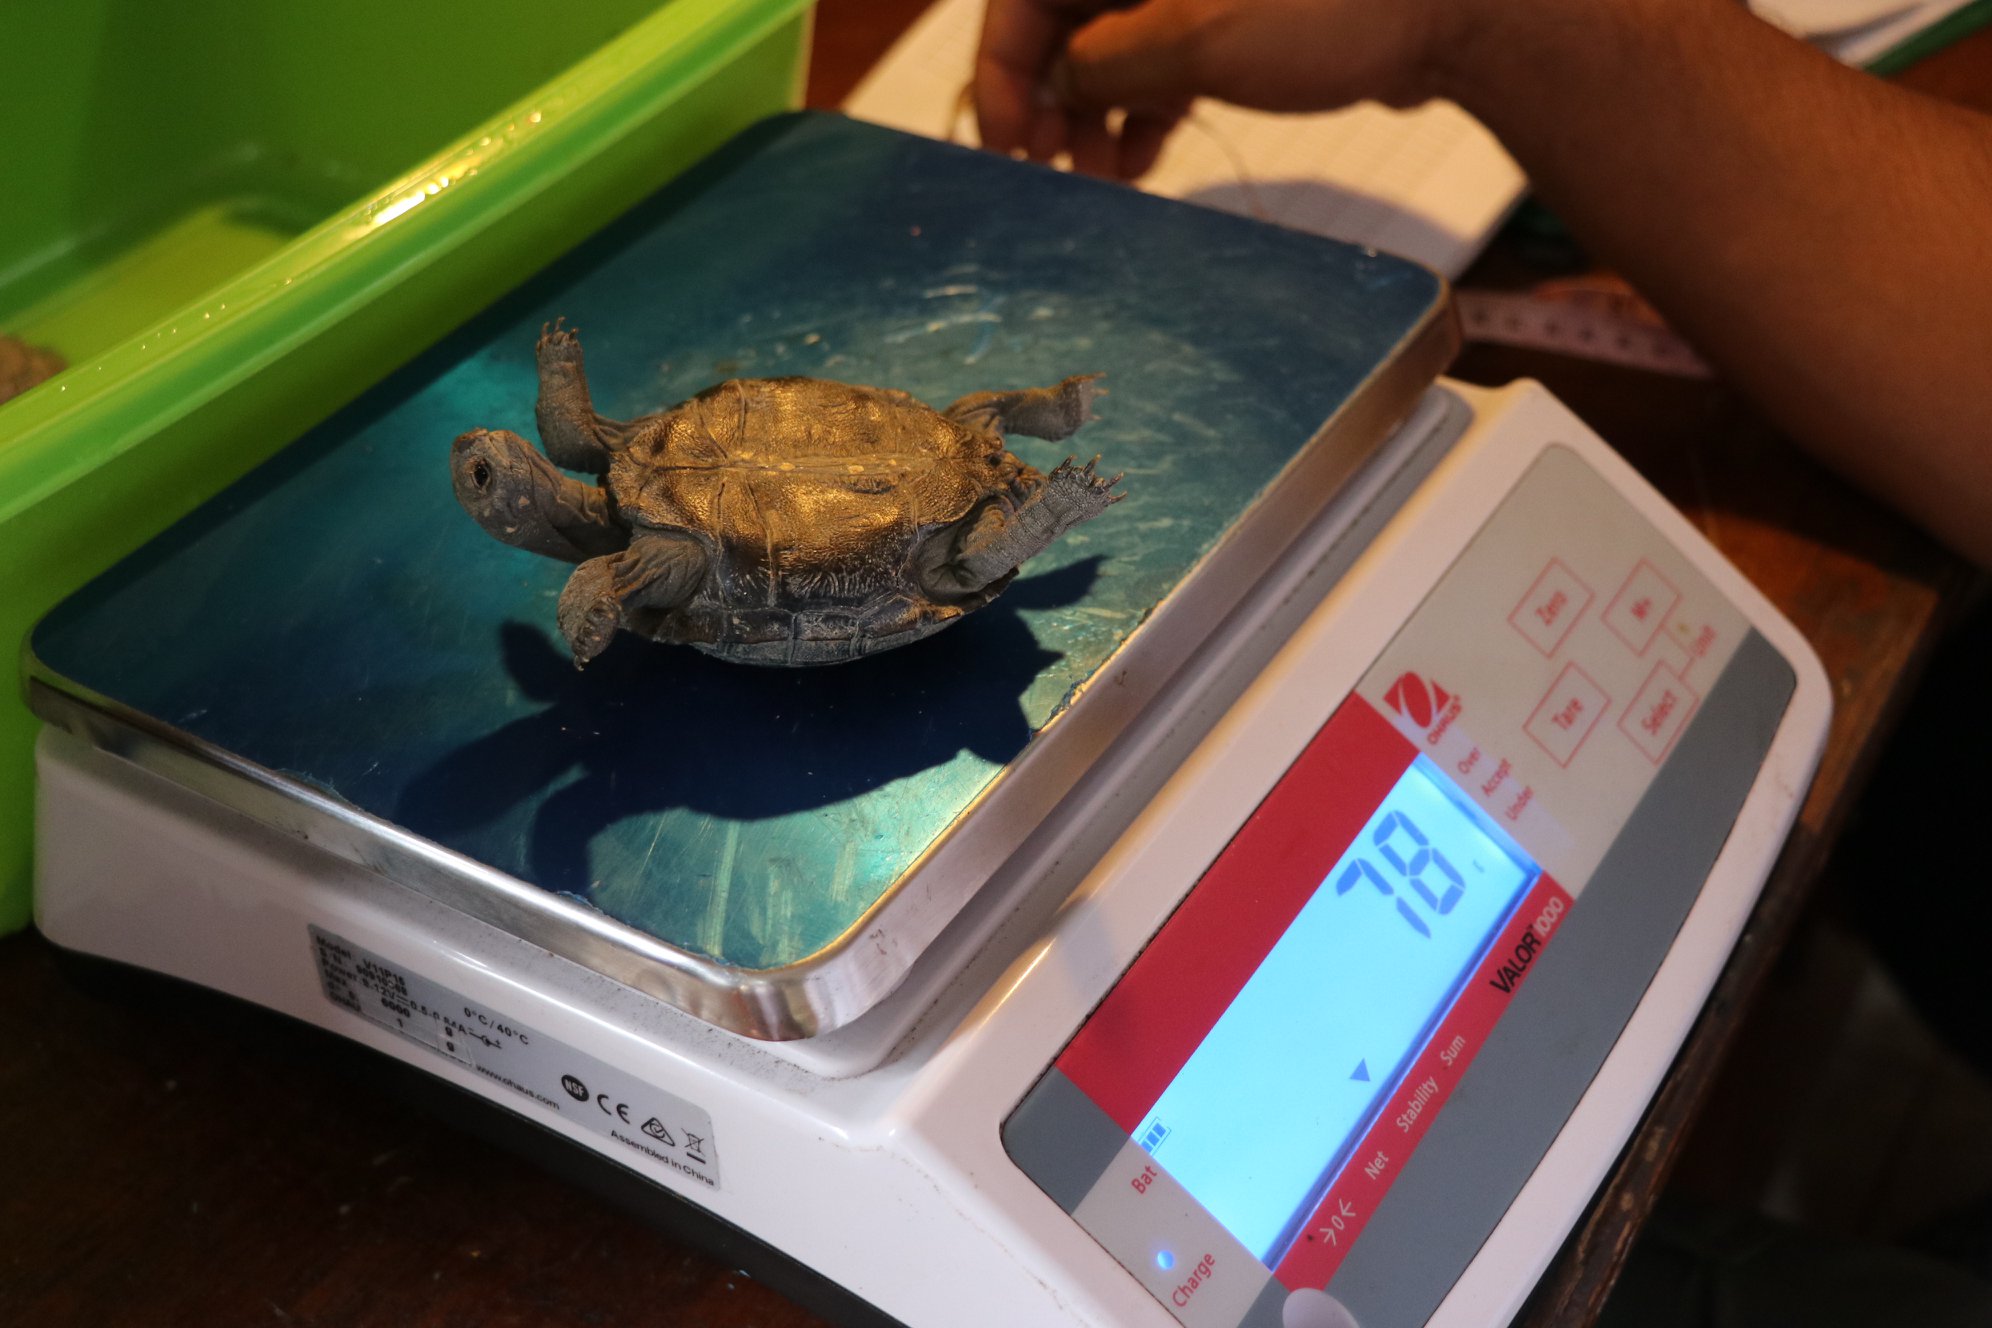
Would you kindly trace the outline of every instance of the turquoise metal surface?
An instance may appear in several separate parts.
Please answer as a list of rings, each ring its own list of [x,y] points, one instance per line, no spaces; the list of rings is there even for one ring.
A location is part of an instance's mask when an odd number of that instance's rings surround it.
[[[546,889],[574,896],[665,941],[743,969],[773,969],[808,959],[848,929],[1090,679],[1329,417],[1445,297],[1437,277],[1395,259],[824,115],[769,120],[619,221],[57,609],[31,643],[45,671]],[[622,418],[665,407],[724,377],[803,373],[903,388],[939,406],[975,389],[1046,384],[1075,372],[1106,372],[1111,395],[1070,446],[1013,439],[1013,450],[1044,470],[1074,449],[1127,472],[1127,499],[1035,559],[997,604],[930,640],[851,665],[795,671],[743,667],[625,637],[583,672],[570,666],[552,624],[567,566],[497,544],[455,506],[447,472],[448,441],[475,424],[533,435],[533,346],[540,324],[559,315],[581,329],[598,410]]]

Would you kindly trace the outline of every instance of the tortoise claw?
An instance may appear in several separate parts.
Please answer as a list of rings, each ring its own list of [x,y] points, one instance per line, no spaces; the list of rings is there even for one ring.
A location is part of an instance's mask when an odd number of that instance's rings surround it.
[[[562,316],[549,324],[543,324],[540,336],[535,347],[536,360],[543,366],[558,364],[579,364],[583,358],[577,329],[566,327]]]
[[[1100,457],[1096,455],[1082,467],[1075,464],[1076,458],[1068,457],[1048,476],[1046,501],[1054,503],[1072,514],[1072,521],[1084,520],[1098,513],[1125,495],[1112,491],[1125,472],[1104,479],[1096,472]]]

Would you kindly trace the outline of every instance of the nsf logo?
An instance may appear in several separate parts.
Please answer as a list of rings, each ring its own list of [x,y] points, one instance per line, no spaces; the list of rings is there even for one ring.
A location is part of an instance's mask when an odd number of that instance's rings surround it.
[[[570,1074],[562,1077],[561,1083],[564,1090],[578,1102],[586,1102],[590,1100],[591,1095],[585,1083],[574,1076]]]

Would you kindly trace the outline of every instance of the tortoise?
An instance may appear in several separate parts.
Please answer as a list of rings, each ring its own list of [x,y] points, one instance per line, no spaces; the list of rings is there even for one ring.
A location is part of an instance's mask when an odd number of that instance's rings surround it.
[[[928,637],[990,602],[1011,582],[1020,564],[1125,495],[1097,473],[1097,456],[1081,468],[1069,457],[1046,476],[1007,451],[1005,433],[1064,440],[1090,419],[1100,374],[1075,375],[1050,388],[975,392],[938,411],[903,391],[801,377],[726,380],[665,411],[621,423],[593,411],[578,334],[558,320],[543,329],[535,349],[540,386],[535,415],[545,455],[510,431],[474,429],[455,438],[450,459],[455,497],[480,526],[506,544],[578,564],[559,597],[555,616],[578,667],[598,655],[621,629],[743,663],[778,666],[825,665],[858,658]],[[562,474],[556,466],[596,475],[593,485]]]

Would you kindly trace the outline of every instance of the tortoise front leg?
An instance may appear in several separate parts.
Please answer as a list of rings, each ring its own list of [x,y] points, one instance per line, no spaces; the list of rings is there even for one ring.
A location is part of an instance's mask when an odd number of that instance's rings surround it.
[[[686,602],[696,593],[707,569],[707,556],[695,540],[647,532],[633,538],[626,550],[582,562],[570,577],[559,599],[556,612],[558,626],[569,645],[578,668],[600,653],[635,611],[668,612]]]
[[[1022,504],[1012,511],[993,504],[959,535],[953,556],[929,575],[931,589],[944,594],[964,594],[976,591],[1010,573],[1072,527],[1096,515],[1126,496],[1111,489],[1123,476],[1102,478],[1096,475],[1097,456],[1082,468],[1075,467],[1071,457],[1062,462]]]
[[[623,446],[633,424],[610,420],[596,414],[592,407],[578,334],[558,320],[543,329],[535,348],[539,379],[539,393],[535,409],[537,426],[547,455],[561,467],[600,475],[607,472],[612,452]]]
[[[1015,433],[1052,441],[1064,440],[1092,418],[1090,410],[1093,400],[1106,391],[1095,386],[1099,373],[1065,378],[1057,387],[1004,391],[983,391],[965,396],[948,407],[944,414],[951,419],[1001,435]]]

